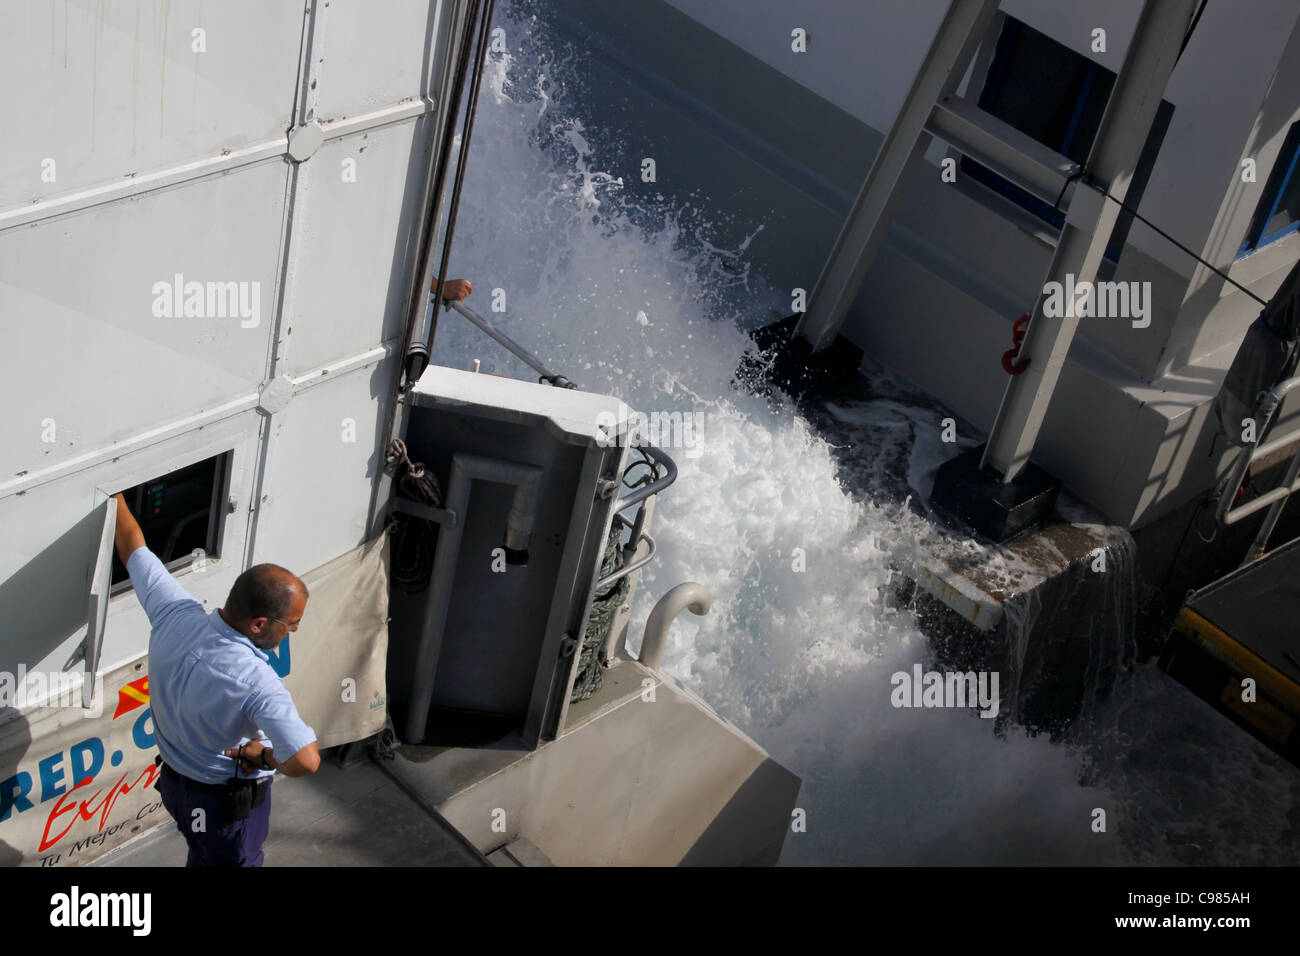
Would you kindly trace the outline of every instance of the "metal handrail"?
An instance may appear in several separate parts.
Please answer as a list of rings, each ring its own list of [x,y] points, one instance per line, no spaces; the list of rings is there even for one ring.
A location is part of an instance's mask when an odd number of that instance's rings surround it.
[[[1245,559],[1246,564],[1262,555],[1286,501],[1290,495],[1300,490],[1300,427],[1296,427],[1280,436],[1272,437],[1267,443],[1242,446],[1216,507],[1216,517],[1222,523],[1231,525],[1261,510],[1266,506],[1271,506]],[[1293,446],[1297,446],[1285,476],[1279,486],[1238,507],[1232,507],[1251,465],[1260,459]],[[1281,382],[1266,393],[1260,402],[1255,415],[1259,438],[1266,432],[1283,400],[1293,390],[1300,387],[1300,375]]]
[[[655,557],[657,549],[655,541],[649,534],[642,531],[635,547],[639,547],[640,543],[644,542],[647,547],[646,553],[641,557],[630,562],[618,570],[600,579],[596,582],[594,590],[598,592],[625,576],[645,566]]]
[[[577,389],[577,385],[562,375],[552,371],[530,352],[479,314],[458,301],[446,301],[446,307],[456,311],[530,367],[539,373],[543,380],[557,387]]]
[[[632,540],[624,553],[631,554],[644,542],[647,549],[645,554],[596,582],[595,590],[599,591],[623,577],[643,567],[653,559],[657,549],[654,539],[644,531],[646,516],[645,506],[638,510],[635,521],[630,523],[620,512],[668,488],[677,478],[677,467],[670,457],[657,447],[647,445],[638,447],[647,456],[663,466],[666,473],[614,502],[613,518],[632,530]]]
[[[663,450],[652,445],[638,446],[641,451],[664,467],[667,473],[617,500],[614,507],[615,513],[620,512],[641,501],[666,489],[676,480],[678,472],[676,464]]]

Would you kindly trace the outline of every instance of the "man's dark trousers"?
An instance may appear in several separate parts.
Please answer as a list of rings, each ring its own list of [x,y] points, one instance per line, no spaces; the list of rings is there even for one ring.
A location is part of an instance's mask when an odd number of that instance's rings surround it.
[[[247,819],[236,821],[228,819],[225,807],[226,796],[198,785],[164,766],[159,778],[159,789],[164,806],[174,819],[189,848],[186,867],[261,867],[264,857],[262,846],[268,834],[271,803],[270,784],[266,784],[266,798],[262,804],[252,809]],[[194,832],[196,809],[202,809],[203,831]]]

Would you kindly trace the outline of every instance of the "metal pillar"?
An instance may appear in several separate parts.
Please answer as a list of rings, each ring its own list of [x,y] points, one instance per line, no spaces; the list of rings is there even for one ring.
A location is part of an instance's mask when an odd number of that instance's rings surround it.
[[[1088,162],[1088,178],[1122,202],[1190,23],[1197,0],[1146,0],[1103,117]],[[1079,320],[1068,307],[1060,318],[1042,314],[1046,295],[1039,294],[1019,357],[1028,360],[1026,371],[1009,379],[980,467],[995,468],[1009,483],[1027,463],[1040,430]],[[1067,286],[1067,276],[1073,276],[1075,285],[1094,281],[1121,208],[1090,189],[1078,189],[1043,285],[1055,281]]]
[[[795,330],[817,351],[832,344],[901,200],[906,173],[925,152],[932,137],[924,130],[937,101],[955,91],[992,15],[997,11],[997,0],[952,0],[899,113],[877,155],[860,192],[814,288],[807,311],[801,318]]]

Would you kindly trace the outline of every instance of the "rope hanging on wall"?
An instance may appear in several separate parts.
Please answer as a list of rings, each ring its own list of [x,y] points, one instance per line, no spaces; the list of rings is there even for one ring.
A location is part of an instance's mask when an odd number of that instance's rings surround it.
[[[390,552],[390,579],[406,593],[413,594],[427,590],[433,565],[437,533],[434,523],[402,512],[395,512],[390,530],[393,535]],[[395,438],[390,445],[389,460],[395,465],[399,492],[404,497],[432,507],[442,507],[443,495],[436,477],[421,464],[410,461],[404,442]]]
[[[604,667],[598,657],[608,635],[617,610],[626,599],[630,589],[630,577],[626,575],[594,595],[581,647],[577,671],[570,700],[576,702],[588,699],[600,689],[603,683]],[[621,528],[616,521],[611,529],[604,557],[597,578],[603,578],[623,568],[625,561],[620,543]]]

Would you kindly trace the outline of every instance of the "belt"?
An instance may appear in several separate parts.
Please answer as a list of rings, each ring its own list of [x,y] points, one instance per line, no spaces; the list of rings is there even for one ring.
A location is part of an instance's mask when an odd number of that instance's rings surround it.
[[[225,795],[237,789],[252,789],[255,793],[265,787],[269,786],[272,778],[268,776],[264,777],[241,779],[234,779],[221,783],[210,783],[198,781],[178,773],[164,762],[160,755],[155,762],[161,769],[162,773],[176,778],[192,789],[217,795]]]

